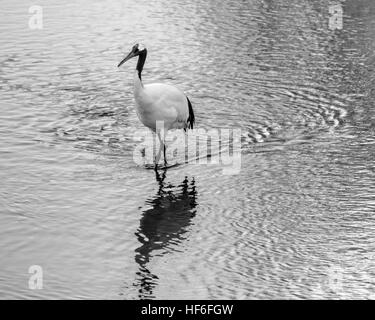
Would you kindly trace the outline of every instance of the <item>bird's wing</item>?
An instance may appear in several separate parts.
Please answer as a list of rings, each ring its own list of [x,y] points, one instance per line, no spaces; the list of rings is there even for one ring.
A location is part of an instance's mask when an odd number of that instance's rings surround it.
[[[150,99],[153,103],[158,114],[158,119],[163,119],[169,124],[170,128],[184,128],[189,115],[188,105],[186,97],[182,91],[175,87],[170,85],[164,84],[155,83],[153,84],[149,84],[144,86],[145,92]]]

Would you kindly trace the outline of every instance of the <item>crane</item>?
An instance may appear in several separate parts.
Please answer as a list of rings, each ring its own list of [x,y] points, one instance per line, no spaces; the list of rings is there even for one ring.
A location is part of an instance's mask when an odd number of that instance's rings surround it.
[[[142,79],[142,72],[147,56],[147,50],[144,45],[137,43],[132,48],[130,52],[118,65],[119,67],[131,58],[138,56],[138,60],[134,76],[134,96],[136,104],[136,109],[137,115],[142,124],[150,129],[157,134],[160,144],[158,152],[155,158],[155,170],[160,160],[162,148],[164,157],[164,165],[167,166],[165,137],[169,129],[182,129],[186,132],[187,129],[193,129],[195,118],[192,105],[189,99],[184,93],[174,86],[167,84],[159,83],[143,84]],[[161,130],[164,130],[163,138],[161,135]]]

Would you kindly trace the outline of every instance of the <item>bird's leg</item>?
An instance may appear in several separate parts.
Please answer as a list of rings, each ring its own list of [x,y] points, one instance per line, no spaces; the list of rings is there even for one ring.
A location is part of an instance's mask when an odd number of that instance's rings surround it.
[[[166,153],[166,147],[165,143],[163,143],[164,151],[163,149],[164,159],[164,165],[167,166]]]
[[[160,132],[157,133],[159,140],[160,144],[159,151],[158,153],[155,161],[156,165],[158,164],[161,156],[161,151],[163,148],[164,164],[166,166],[167,166],[166,151],[166,145],[164,141],[161,136]]]
[[[161,132],[157,132],[157,135],[160,143],[158,152],[155,158],[155,169],[156,169],[158,164],[160,160],[162,148],[164,145],[161,138],[160,133]]]

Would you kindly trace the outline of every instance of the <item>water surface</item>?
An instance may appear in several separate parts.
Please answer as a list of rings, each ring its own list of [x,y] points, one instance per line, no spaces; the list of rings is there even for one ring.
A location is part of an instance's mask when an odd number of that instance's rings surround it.
[[[286,1],[254,0],[220,3],[216,1],[122,1],[118,0],[94,1],[82,0],[63,4],[58,1],[43,1],[44,27],[41,31],[28,28],[30,2],[5,0],[1,2],[0,117],[0,298],[154,299],[375,298],[375,235],[374,134],[375,10],[373,0],[345,1],[343,30],[329,30],[329,1],[290,0]],[[224,175],[221,165],[183,163],[179,166],[155,173],[133,162],[133,151],[137,144],[133,134],[142,127],[135,114],[132,88],[133,60],[119,70],[115,67],[136,40],[146,43],[149,53],[143,76],[145,83],[156,81],[172,83],[188,94],[194,105],[198,129],[242,129],[241,172],[236,175]],[[43,290],[30,290],[28,269],[32,264],[43,267]]]

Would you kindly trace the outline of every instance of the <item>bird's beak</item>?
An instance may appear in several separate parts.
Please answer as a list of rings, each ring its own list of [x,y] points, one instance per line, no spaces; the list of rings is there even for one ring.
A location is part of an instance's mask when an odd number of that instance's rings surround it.
[[[118,68],[119,67],[124,63],[133,57],[137,55],[132,51],[118,64]]]

